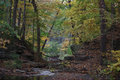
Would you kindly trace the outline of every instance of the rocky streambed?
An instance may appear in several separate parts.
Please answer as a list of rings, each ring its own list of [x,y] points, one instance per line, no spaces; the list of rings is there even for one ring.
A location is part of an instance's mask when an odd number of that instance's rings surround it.
[[[11,71],[12,70],[8,70],[6,69],[0,68],[0,72],[1,70],[0,75],[0,80],[45,80],[46,77],[54,76],[55,74],[55,73],[50,71],[50,70],[45,69],[35,68],[30,69],[30,71],[27,69],[19,70],[21,69],[15,69]]]

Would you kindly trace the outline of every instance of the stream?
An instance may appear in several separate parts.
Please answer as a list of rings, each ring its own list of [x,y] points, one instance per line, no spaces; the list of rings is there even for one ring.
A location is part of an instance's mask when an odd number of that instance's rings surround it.
[[[46,78],[50,77],[55,75],[56,74],[48,70],[43,70],[39,68],[34,68],[31,70],[34,70],[30,73],[32,74],[29,74],[23,70],[16,69],[16,74],[22,73],[23,75],[17,76],[19,75],[14,76],[12,75],[8,75],[0,74],[0,80],[46,80]],[[25,73],[23,73],[23,72],[24,72]],[[47,80],[48,80],[48,79],[47,78]]]
[[[44,80],[44,77],[43,76],[35,77],[37,76],[33,77],[26,77],[14,76],[2,76],[1,78],[0,76],[0,80]]]

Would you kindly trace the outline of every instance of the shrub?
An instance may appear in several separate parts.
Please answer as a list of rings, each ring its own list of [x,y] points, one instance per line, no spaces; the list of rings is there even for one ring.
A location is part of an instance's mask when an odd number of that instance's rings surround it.
[[[109,75],[111,80],[116,80],[116,79],[120,72],[120,50],[116,51],[112,51],[112,52],[111,56],[108,57],[111,57],[110,60],[111,61],[110,64],[107,65],[107,66],[108,67],[101,71],[105,74],[108,75]]]
[[[14,38],[14,36],[17,36],[18,37],[16,32],[14,30],[8,23],[4,22],[2,23],[0,23],[0,35],[2,38],[9,39]]]
[[[59,47],[61,46],[56,42],[50,42],[50,44],[49,42],[50,46],[45,48],[44,51],[44,52],[48,54],[45,55],[52,56],[58,56],[60,52]]]
[[[13,60],[6,61],[5,63],[5,67],[14,69],[15,68],[21,68],[22,66],[22,62],[23,61],[19,60],[19,55],[15,53],[14,53],[10,55],[12,59]]]

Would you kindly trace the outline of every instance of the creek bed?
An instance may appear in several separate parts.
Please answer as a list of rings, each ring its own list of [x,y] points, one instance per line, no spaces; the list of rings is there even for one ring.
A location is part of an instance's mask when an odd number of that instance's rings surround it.
[[[48,70],[43,70],[39,68],[33,68],[32,70],[34,71],[30,72],[30,75],[29,73],[24,71],[25,70],[21,70],[17,69],[16,72],[17,73],[12,73],[12,72],[8,74],[0,74],[0,80],[46,80],[46,78],[50,77],[55,75],[56,74]],[[47,80],[49,80],[48,78]],[[24,72],[24,73],[23,74],[23,72]],[[21,73],[21,74],[20,75],[20,73]],[[13,74],[14,74],[14,75],[13,76]]]
[[[31,77],[19,76],[2,76],[1,78],[0,76],[0,80],[46,80],[44,79],[48,76],[37,76]]]

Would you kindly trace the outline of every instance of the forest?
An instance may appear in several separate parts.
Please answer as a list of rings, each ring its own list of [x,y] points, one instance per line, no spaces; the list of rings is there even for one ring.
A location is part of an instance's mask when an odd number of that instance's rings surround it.
[[[120,0],[0,0],[0,80],[120,80]]]

